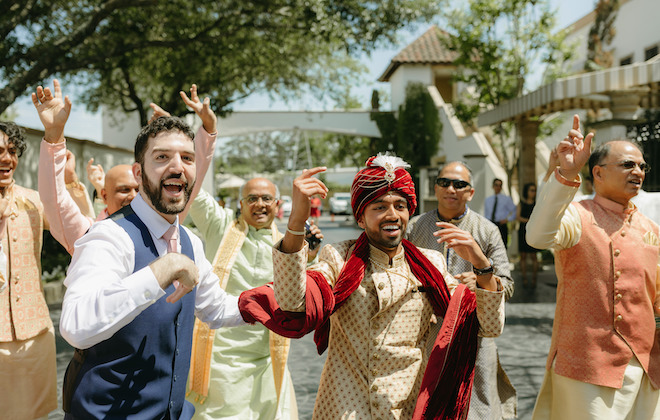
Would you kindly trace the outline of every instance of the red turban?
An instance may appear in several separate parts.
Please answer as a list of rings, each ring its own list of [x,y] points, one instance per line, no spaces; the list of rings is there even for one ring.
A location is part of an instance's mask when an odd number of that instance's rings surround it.
[[[351,190],[351,203],[355,219],[358,220],[363,213],[366,206],[381,196],[390,191],[395,191],[404,196],[407,200],[410,213],[414,213],[417,204],[414,184],[411,175],[404,169],[411,166],[397,156],[379,154],[377,156],[369,158],[366,163],[366,167],[357,173],[354,179]]]

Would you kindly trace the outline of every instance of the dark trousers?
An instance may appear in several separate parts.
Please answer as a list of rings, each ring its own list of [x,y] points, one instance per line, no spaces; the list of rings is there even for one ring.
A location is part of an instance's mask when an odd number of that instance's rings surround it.
[[[506,249],[507,247],[508,249],[508,223],[504,223],[502,224],[497,224],[498,227],[501,234],[502,239]]]

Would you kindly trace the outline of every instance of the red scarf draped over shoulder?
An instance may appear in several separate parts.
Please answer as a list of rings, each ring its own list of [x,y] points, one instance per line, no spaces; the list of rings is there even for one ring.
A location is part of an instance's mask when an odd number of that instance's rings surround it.
[[[476,295],[463,285],[459,285],[452,296],[441,273],[413,244],[404,239],[402,243],[405,250],[405,257],[412,273],[428,291],[428,297],[437,316],[444,318],[441,329],[436,338],[422,382],[412,420],[425,419],[461,419],[467,416],[473,379],[479,325],[476,312]],[[358,239],[352,253],[343,268],[333,290],[323,275],[314,271],[307,271],[306,313],[283,312],[275,300],[273,288],[268,285],[242,292],[239,301],[239,308],[245,321],[249,323],[259,322],[276,333],[291,338],[299,338],[314,330],[318,353],[323,354],[328,345],[330,326],[329,318],[350,296],[357,288],[363,279],[369,256],[369,245],[365,232]]]

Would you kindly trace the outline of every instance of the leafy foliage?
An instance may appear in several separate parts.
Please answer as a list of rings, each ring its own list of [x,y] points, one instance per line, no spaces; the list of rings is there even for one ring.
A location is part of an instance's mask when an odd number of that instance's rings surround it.
[[[373,153],[391,151],[411,165],[410,172],[418,185],[417,175],[420,168],[430,164],[430,158],[437,153],[441,139],[442,124],[439,118],[438,111],[425,85],[421,83],[409,83],[406,87],[406,95],[404,103],[399,109],[398,118],[392,113],[382,112],[372,112],[371,117],[376,123],[382,136],[378,144],[380,148]]]
[[[585,63],[584,69],[588,71],[593,71],[611,67],[613,60],[612,51],[605,51],[605,46],[611,44],[616,32],[614,25],[619,8],[619,0],[599,0],[596,5],[595,10],[596,13],[595,20],[589,32],[587,50],[587,59]]]
[[[0,45],[0,112],[7,108],[16,98],[53,75],[74,77],[90,85],[83,99],[92,110],[102,105],[140,112],[142,123],[146,122],[149,101],[154,101],[177,116],[188,112],[179,100],[178,92],[196,82],[219,114],[230,110],[230,104],[256,91],[268,91],[274,94],[293,95],[305,89],[323,95],[343,95],[334,88],[345,85],[342,81],[354,76],[358,67],[351,57],[354,53],[371,50],[381,43],[392,41],[395,31],[412,22],[433,17],[438,7],[433,0],[393,0],[387,1],[273,0],[269,1],[229,0],[169,0],[20,0],[0,2],[0,31],[3,41]]]
[[[470,89],[463,92],[454,103],[457,117],[471,126],[479,113],[526,93],[530,89],[529,78],[536,66],[543,64],[547,66],[546,82],[563,75],[561,65],[572,56],[571,50],[564,40],[565,32],[554,32],[556,21],[554,12],[550,10],[547,0],[470,0],[466,8],[458,8],[449,12],[448,22],[451,35],[440,39],[459,56],[453,62],[459,69],[455,79],[468,85]],[[515,136],[511,136],[513,124],[500,124],[493,128],[497,137],[490,139],[511,180],[511,176],[518,163],[519,151],[516,145]],[[523,147],[534,147],[534,145],[523,145]]]
[[[431,157],[435,155],[438,150],[442,125],[439,118],[438,111],[425,85],[421,83],[411,83],[406,86],[406,95],[404,104],[400,108],[397,129],[397,140],[395,148],[396,153],[411,165],[410,171],[415,177],[421,167],[429,165]]]

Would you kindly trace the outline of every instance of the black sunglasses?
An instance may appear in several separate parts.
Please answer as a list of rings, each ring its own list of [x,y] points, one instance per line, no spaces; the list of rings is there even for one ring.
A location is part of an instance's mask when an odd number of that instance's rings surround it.
[[[466,181],[458,179],[440,178],[436,178],[435,184],[443,188],[447,188],[452,184],[455,190],[461,190],[466,188],[470,186],[470,183]]]
[[[602,166],[615,165],[621,167],[625,170],[631,170],[637,166],[639,166],[640,170],[645,173],[649,172],[651,168],[650,165],[645,162],[638,163],[634,161],[630,160],[624,160],[619,162],[606,164],[600,164],[596,166]]]

